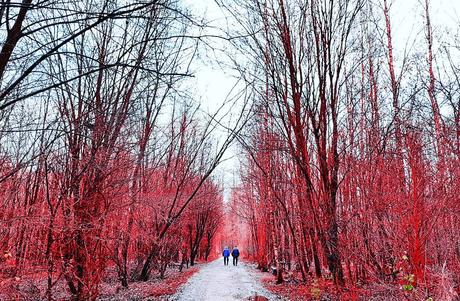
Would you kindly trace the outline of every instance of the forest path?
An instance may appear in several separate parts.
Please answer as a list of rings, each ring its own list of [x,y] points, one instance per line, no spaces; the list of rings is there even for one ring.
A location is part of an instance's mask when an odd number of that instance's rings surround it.
[[[224,266],[223,259],[219,259],[212,262],[201,268],[200,271],[190,278],[188,282],[171,300],[178,301],[207,301],[253,300],[248,298],[256,296],[263,296],[271,300],[281,300],[265,290],[256,276],[250,273],[248,265],[240,261],[237,267],[232,265],[232,260],[230,257],[230,262],[228,266]]]

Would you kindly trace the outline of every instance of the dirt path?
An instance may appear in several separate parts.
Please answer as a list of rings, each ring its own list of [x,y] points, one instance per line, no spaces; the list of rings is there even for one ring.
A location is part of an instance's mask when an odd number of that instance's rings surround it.
[[[281,300],[277,297],[272,295],[263,288],[256,276],[250,273],[250,268],[245,265],[244,262],[240,262],[238,266],[233,266],[230,258],[230,263],[227,267],[223,265],[223,260],[219,259],[210,263],[202,268],[199,272],[192,277],[179,293],[174,296],[171,300],[178,301],[213,301],[248,300],[249,297],[258,296],[263,296],[268,298],[268,300]]]

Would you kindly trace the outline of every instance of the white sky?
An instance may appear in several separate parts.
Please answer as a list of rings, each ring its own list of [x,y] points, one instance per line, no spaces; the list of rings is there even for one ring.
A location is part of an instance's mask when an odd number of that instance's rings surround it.
[[[222,40],[216,39],[211,39],[207,41],[213,43],[212,47],[216,47],[216,53],[207,48],[206,53],[201,54],[197,64],[193,65],[195,78],[192,81],[196,93],[201,102],[202,109],[211,113],[216,111],[220,107],[234,87],[238,80],[232,75],[231,70],[225,70],[216,62],[224,57],[215,58],[220,55],[218,50],[222,50],[226,46]],[[230,195],[231,190],[238,178],[238,169],[239,163],[237,158],[238,148],[236,145],[232,145],[227,151],[222,163],[217,169],[217,177],[221,179],[224,186],[224,200],[227,201]],[[199,18],[203,18],[208,22],[210,26],[224,27],[224,15],[214,0],[183,0],[184,5],[191,10],[194,15]],[[224,34],[216,30],[209,30],[208,34]],[[222,132],[222,136],[227,134]]]
[[[398,53],[403,53],[406,46],[413,43],[407,41],[421,41],[424,37],[424,0],[389,0],[395,52],[398,60]],[[213,112],[218,108],[234,85],[235,81],[229,70],[223,70],[212,60],[212,53],[208,53],[208,58],[198,63],[195,67],[195,78],[193,83],[195,91],[201,100],[202,108]],[[435,42],[446,34],[446,28],[450,28],[450,34],[459,34],[460,28],[460,0],[431,0],[430,7],[431,20],[435,36]],[[211,21],[210,25],[217,26],[225,25],[223,13],[217,5],[214,0],[183,0],[184,5],[191,10],[195,16]],[[232,147],[227,154],[227,160],[219,167],[218,172],[223,181],[225,189],[225,198],[229,196],[230,189],[234,183],[238,181],[238,159],[236,155],[238,151],[238,147]],[[223,40],[214,39],[215,48],[226,48]],[[378,13],[381,8],[381,4],[376,6],[374,12]],[[383,3],[383,0],[376,0],[375,3]]]

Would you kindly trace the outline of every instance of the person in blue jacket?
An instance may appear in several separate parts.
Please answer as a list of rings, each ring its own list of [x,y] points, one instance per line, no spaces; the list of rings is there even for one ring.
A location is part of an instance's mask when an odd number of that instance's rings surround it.
[[[230,252],[228,248],[229,247],[225,247],[222,254],[224,258],[224,265],[228,265],[229,261]]]
[[[239,250],[238,249],[236,245],[233,249],[231,254],[233,258],[233,265],[236,266],[237,266],[238,262],[238,258],[240,254]]]

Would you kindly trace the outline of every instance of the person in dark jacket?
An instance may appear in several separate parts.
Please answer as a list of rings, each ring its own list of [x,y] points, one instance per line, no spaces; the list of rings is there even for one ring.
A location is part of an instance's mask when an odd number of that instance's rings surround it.
[[[228,265],[229,261],[230,252],[228,248],[229,247],[225,247],[222,254],[224,258],[224,265]]]
[[[233,249],[231,254],[233,258],[233,265],[236,266],[237,266],[238,262],[238,258],[240,254],[239,250],[238,249],[236,245]]]

